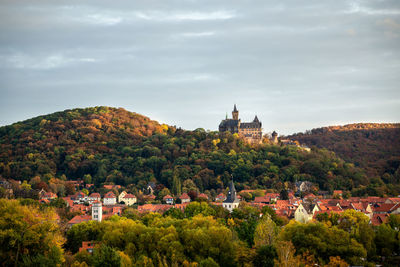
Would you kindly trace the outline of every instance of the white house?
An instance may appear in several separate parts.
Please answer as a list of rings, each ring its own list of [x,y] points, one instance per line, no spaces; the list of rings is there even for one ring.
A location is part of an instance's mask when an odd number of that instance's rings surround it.
[[[130,206],[136,203],[137,201],[137,199],[135,195],[131,194],[126,194],[122,199],[122,201],[126,204],[124,205]]]
[[[115,194],[111,191],[107,193],[104,197],[103,201],[104,205],[115,205],[116,203],[116,198]]]
[[[91,204],[96,201],[101,201],[101,197],[99,193],[94,193],[90,194],[87,198],[88,202]]]
[[[295,216],[295,220],[299,222],[306,223],[311,220],[312,220],[313,216],[316,211],[320,211],[321,210],[317,207],[319,206],[314,204],[309,204],[301,203],[296,210],[294,216]]]

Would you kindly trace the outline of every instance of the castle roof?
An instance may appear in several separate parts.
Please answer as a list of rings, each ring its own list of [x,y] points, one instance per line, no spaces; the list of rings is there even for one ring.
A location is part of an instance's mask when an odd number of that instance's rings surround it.
[[[239,120],[229,119],[224,119],[226,120],[222,120],[219,126],[222,127],[229,127],[233,128],[234,127],[238,127],[239,123]]]
[[[261,122],[257,121],[252,121],[254,122],[244,122],[240,124],[240,128],[242,129],[247,128],[261,128]]]
[[[235,103],[234,106],[234,110],[232,111],[237,112],[238,112],[236,105]]]

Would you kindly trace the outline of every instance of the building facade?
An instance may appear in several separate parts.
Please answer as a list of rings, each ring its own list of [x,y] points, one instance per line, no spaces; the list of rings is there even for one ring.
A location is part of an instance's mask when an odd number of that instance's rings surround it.
[[[239,118],[239,112],[237,109],[236,105],[234,105],[234,109],[232,112],[232,119],[230,119],[226,116],[225,120],[222,120],[219,126],[219,131],[222,132],[228,131],[232,133],[236,133],[243,137],[248,141],[254,143],[260,143],[262,140],[262,124],[256,115],[252,122],[242,122]]]

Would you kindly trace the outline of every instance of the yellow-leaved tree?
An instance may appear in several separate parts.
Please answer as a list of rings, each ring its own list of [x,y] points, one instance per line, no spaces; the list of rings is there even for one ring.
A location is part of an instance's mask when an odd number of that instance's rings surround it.
[[[53,209],[49,208],[43,211],[34,205],[22,205],[19,201],[15,200],[0,199],[0,260],[4,266],[55,266],[59,265],[64,261],[63,252],[61,247],[64,241],[57,223],[57,216]]]

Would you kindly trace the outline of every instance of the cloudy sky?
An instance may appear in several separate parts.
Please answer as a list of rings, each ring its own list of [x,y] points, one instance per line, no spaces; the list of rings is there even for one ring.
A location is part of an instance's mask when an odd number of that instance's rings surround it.
[[[306,0],[302,1],[235,1],[231,0],[171,1],[160,0],[128,1],[110,1],[0,0],[0,125],[6,125],[35,116],[72,108],[104,105],[124,108],[147,116],[158,121],[188,129],[202,128],[216,130],[221,119],[237,104],[242,121],[250,121],[256,113],[261,120],[265,132],[277,131],[281,134],[288,134],[318,127],[356,122],[400,122],[400,1],[337,1]]]

